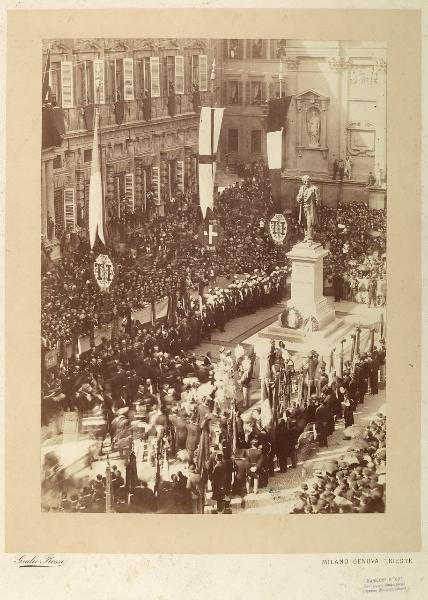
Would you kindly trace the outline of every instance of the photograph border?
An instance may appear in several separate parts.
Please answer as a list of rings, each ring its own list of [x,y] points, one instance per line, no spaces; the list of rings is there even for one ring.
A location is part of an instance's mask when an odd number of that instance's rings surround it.
[[[175,553],[273,553],[380,552],[416,551],[420,549],[421,287],[421,268],[421,101],[420,97],[421,45],[420,10],[253,9],[168,9],[8,11],[7,82],[6,127],[7,133],[6,172],[6,552]],[[387,125],[388,177],[388,363],[387,404],[388,440],[387,506],[385,514],[362,515],[234,515],[222,529],[218,517],[204,518],[192,515],[125,515],[41,513],[40,505],[40,162],[42,39],[77,38],[177,37],[181,37],[233,38],[238,30],[243,38],[256,37],[317,40],[371,40],[387,42]]]

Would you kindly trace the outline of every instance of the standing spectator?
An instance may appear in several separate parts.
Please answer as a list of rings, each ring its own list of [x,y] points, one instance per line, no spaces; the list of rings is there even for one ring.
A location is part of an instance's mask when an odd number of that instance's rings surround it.
[[[372,277],[369,279],[368,288],[368,307],[372,307],[370,306],[376,307],[377,295],[377,283],[376,278]]]
[[[341,274],[336,270],[334,273],[333,278],[333,284],[334,296],[335,302],[339,302],[342,300],[343,296],[343,278]]]
[[[345,428],[349,427],[353,425],[354,425],[354,414],[353,407],[347,394],[345,394],[344,400],[342,404],[343,408],[343,412],[344,422]]]
[[[187,489],[190,490],[191,495],[192,507],[192,514],[199,514],[203,513],[204,507],[204,486],[201,475],[198,472],[197,474],[195,465],[190,465],[188,477],[186,485]]]
[[[349,156],[346,156],[344,168],[345,174],[348,180],[350,180],[352,176],[352,164]]]

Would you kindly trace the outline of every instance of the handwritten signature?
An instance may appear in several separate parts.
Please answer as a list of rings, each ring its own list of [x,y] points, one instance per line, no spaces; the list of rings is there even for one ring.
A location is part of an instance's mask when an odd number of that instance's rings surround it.
[[[52,555],[41,556],[37,555],[27,555],[19,555],[14,559],[14,564],[20,568],[27,567],[27,568],[36,567],[59,567],[65,565],[65,560],[56,558]]]

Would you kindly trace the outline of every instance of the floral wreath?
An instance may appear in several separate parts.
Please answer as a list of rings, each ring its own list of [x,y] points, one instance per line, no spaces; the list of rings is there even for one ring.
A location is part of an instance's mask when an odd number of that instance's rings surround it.
[[[299,310],[293,306],[285,309],[281,314],[280,320],[283,327],[294,329],[299,329],[303,322],[303,318]],[[295,323],[292,327],[289,322],[290,318],[294,313],[294,319]]]
[[[319,322],[316,318],[315,316],[311,315],[304,320],[303,327],[306,331],[310,331],[313,332],[318,331],[320,327]]]

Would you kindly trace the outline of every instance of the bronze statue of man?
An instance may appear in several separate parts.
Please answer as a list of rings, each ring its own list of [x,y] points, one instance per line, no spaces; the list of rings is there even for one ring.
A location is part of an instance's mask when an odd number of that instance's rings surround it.
[[[311,184],[310,176],[305,175],[301,178],[303,184],[300,188],[296,199],[299,204],[299,223],[303,223],[303,213],[306,221],[305,234],[304,241],[313,242],[313,227],[318,224],[317,208],[319,200],[319,191],[317,187]]]

